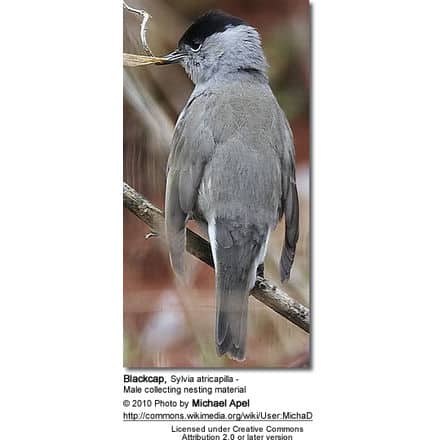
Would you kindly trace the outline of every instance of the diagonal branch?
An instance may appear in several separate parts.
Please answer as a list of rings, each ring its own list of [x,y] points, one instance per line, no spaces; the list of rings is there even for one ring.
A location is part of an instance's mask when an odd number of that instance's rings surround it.
[[[257,299],[308,333],[310,330],[310,316],[309,309],[298,302],[277,287],[270,281],[261,277],[257,277],[256,285],[250,293]],[[153,232],[159,233],[163,232],[164,220],[162,212],[131,187],[124,182],[123,194],[124,206],[150,227]],[[186,228],[187,240],[186,246],[188,252],[209,266],[214,267],[213,260],[209,243],[197,234]]]

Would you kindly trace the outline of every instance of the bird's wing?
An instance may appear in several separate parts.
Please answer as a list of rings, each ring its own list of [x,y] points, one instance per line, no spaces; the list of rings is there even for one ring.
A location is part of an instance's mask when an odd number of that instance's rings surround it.
[[[165,217],[166,231],[169,244],[171,261],[174,269],[178,274],[183,274],[183,257],[185,246],[185,224],[188,217],[194,209],[201,180],[205,166],[214,148],[214,139],[209,127],[205,124],[203,119],[206,118],[206,110],[209,106],[209,100],[213,99],[208,95],[200,95],[191,99],[188,103],[179,119],[174,132],[170,156],[168,161],[165,209]]]
[[[299,205],[295,174],[295,163],[293,139],[292,131],[283,113],[280,117],[282,122],[281,126],[282,140],[283,148],[281,152],[282,156],[281,164],[282,168],[282,205],[284,209],[285,219],[285,238],[280,263],[280,274],[282,282],[289,279],[291,269],[294,259],[299,232]]]

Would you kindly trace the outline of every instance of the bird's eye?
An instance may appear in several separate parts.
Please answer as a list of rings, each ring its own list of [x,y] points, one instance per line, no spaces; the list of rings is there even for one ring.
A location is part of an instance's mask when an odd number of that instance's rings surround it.
[[[189,44],[191,51],[196,52],[197,52],[201,49],[202,43],[199,41],[193,41]]]

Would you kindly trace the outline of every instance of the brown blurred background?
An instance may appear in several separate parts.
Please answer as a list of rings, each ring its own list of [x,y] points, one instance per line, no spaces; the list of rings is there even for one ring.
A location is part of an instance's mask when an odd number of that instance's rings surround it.
[[[309,337],[304,332],[251,297],[249,301],[249,319],[247,360],[240,363],[224,358],[218,358],[215,351],[214,334],[215,313],[214,274],[210,268],[192,258],[191,275],[191,289],[178,288],[171,270],[165,243],[162,238],[143,239],[149,228],[128,211],[124,209],[124,366],[132,368],[153,367],[275,367],[304,368],[309,366]],[[292,126],[296,146],[297,178],[300,200],[300,239],[290,281],[281,288],[305,305],[309,306],[309,159],[310,15],[309,3],[305,0],[228,0],[218,1],[204,0],[127,0],[127,5],[146,10],[154,17],[149,23],[148,42],[155,55],[162,55],[173,50],[184,31],[195,18],[211,9],[218,9],[243,18],[261,33],[265,53],[270,66],[269,73],[271,85]],[[164,205],[165,171],[174,123],[194,87],[180,66],[169,66],[149,66],[124,69],[124,180],[162,209]],[[144,54],[139,38],[140,18],[124,10],[124,52]],[[278,264],[283,238],[282,223],[271,237],[265,264],[267,276],[279,285]]]

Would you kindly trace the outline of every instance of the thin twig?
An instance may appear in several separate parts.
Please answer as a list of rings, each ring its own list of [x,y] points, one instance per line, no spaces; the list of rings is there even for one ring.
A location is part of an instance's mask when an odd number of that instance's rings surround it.
[[[250,293],[257,299],[308,333],[310,330],[310,314],[309,309],[301,304],[274,285],[272,282],[262,277],[258,277],[255,286]],[[123,192],[124,206],[150,227],[153,232],[159,233],[163,231],[164,219],[162,212],[126,183],[124,182]],[[186,229],[186,237],[187,241],[186,245],[187,251],[203,262],[214,268],[214,264],[209,243],[204,239],[189,229]]]
[[[161,236],[158,233],[154,232],[149,232],[151,233],[148,233],[143,237],[147,240],[151,238],[155,238]]]
[[[149,55],[153,57],[155,57],[154,56],[148,45],[147,38],[147,29],[148,31],[147,25],[148,21],[151,17],[151,15],[144,10],[134,8],[128,5],[124,2],[123,1],[123,5],[129,12],[134,13],[141,16],[142,17],[142,21],[140,31],[140,38],[144,49],[147,53]]]

